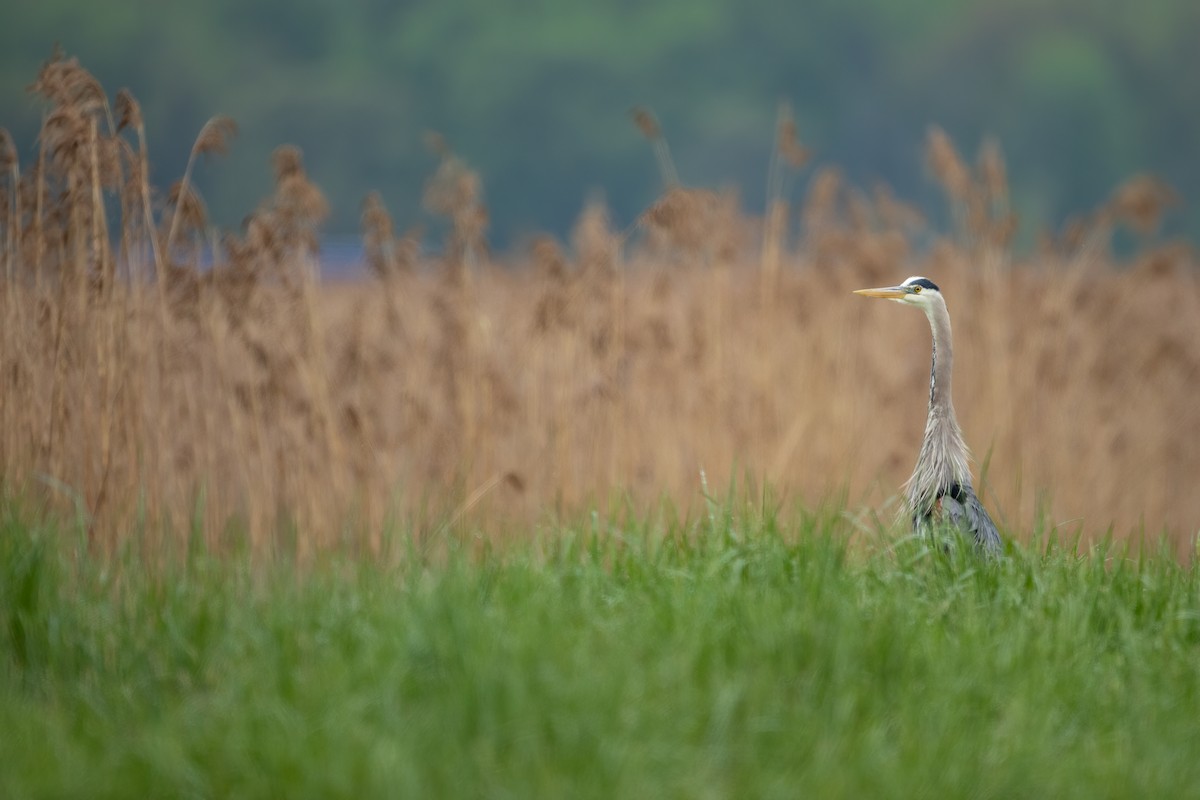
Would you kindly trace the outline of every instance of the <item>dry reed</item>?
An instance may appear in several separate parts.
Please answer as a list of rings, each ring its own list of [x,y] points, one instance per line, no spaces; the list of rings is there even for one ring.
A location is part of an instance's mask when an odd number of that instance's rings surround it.
[[[811,176],[793,241],[785,219],[747,220],[733,195],[672,186],[642,218],[644,235],[631,241],[615,232],[603,205],[587,206],[567,246],[540,236],[527,257],[503,268],[490,261],[480,178],[441,142],[438,170],[425,189],[426,206],[450,222],[442,257],[422,259],[415,234],[398,239],[378,194],[364,203],[363,231],[370,280],[335,285],[319,283],[317,233],[328,208],[294,147],[277,151],[275,191],[221,247],[214,267],[199,266],[205,223],[203,202],[186,174],[155,215],[141,111],[131,93],[119,93],[114,121],[98,84],[74,62],[56,57],[34,85],[49,101],[37,159],[22,170],[9,136],[0,136],[5,325],[0,340],[4,400],[0,458],[4,484],[77,510],[101,550],[139,531],[144,541],[194,525],[216,546],[231,529],[242,530],[262,552],[288,544],[303,552],[339,543],[377,550],[385,522],[403,518],[427,538],[467,519],[483,530],[608,503],[616,494],[640,504],[668,496],[684,507],[699,499],[701,469],[713,487],[747,476],[811,503],[846,490],[854,508],[886,506],[908,473],[922,433],[929,345],[924,319],[889,306],[856,302],[849,290],[918,273],[935,278],[949,298],[958,351],[956,401],[968,440],[987,469],[980,488],[999,522],[1023,536],[1040,512],[1057,522],[1081,520],[1088,535],[1167,529],[1183,553],[1200,528],[1200,441],[1190,433],[1200,427],[1200,283],[1192,250],[1150,238],[1173,194],[1154,180],[1136,176],[1102,208],[1025,260],[1012,254],[1006,171],[999,149],[987,143],[971,168],[943,132],[931,133],[928,162],[955,210],[956,229],[927,251],[913,251],[914,237],[931,237],[921,216],[882,187],[859,193],[828,167]],[[1117,224],[1128,224],[1147,238],[1138,254],[1119,262],[1108,245]],[[782,114],[776,157],[797,170],[806,156]],[[220,151],[233,127],[214,121],[201,134],[191,156]],[[648,114],[638,122],[653,141],[662,135]]]

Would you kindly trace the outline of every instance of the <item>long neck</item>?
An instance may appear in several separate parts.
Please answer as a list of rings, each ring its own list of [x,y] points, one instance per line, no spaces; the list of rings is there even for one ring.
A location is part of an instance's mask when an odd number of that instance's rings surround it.
[[[951,384],[953,353],[950,319],[944,303],[940,301],[926,306],[932,334],[932,353],[928,415],[920,454],[916,468],[907,486],[909,500],[914,513],[927,514],[936,501],[939,493],[947,491],[955,484],[964,487],[970,487],[969,454],[956,419],[952,401]]]
[[[955,418],[952,400],[951,381],[953,358],[953,351],[950,319],[944,301],[927,306],[927,316],[930,322],[932,337],[932,354],[930,380],[929,421],[933,421],[935,414],[946,418],[953,422]]]

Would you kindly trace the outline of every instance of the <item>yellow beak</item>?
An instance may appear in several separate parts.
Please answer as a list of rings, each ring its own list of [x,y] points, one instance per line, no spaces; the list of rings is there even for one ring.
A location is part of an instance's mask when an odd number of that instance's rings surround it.
[[[891,287],[873,288],[854,290],[854,293],[870,297],[889,299],[897,299],[905,297],[907,293],[902,287]]]

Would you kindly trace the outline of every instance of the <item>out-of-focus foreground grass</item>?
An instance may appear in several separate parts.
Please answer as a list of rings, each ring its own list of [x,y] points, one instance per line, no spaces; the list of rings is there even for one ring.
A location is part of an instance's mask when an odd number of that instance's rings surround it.
[[[1167,552],[1127,556],[1119,545],[1081,553],[1046,542],[1015,546],[996,563],[926,549],[920,542],[883,536],[849,549],[846,518],[838,509],[782,516],[731,498],[689,522],[666,510],[617,525],[587,518],[550,525],[497,550],[456,528],[433,551],[402,531],[384,539],[382,560],[330,551],[304,567],[283,556],[252,566],[249,551],[213,556],[197,535],[187,548],[147,563],[136,547],[102,560],[87,554],[83,529],[34,522],[6,503],[0,538],[0,793],[9,798],[82,796],[625,797],[968,796],[1189,797],[1200,787],[1200,579]]]

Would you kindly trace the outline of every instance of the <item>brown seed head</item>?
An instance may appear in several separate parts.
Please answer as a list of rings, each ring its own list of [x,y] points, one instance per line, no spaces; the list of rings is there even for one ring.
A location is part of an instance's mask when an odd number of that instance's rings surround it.
[[[810,158],[810,151],[799,142],[797,126],[789,111],[786,111],[781,115],[778,134],[779,152],[785,163],[795,169],[802,169]]]
[[[554,238],[545,234],[541,234],[533,241],[531,252],[537,274],[542,278],[557,282],[566,276],[566,258],[561,248]]]
[[[124,167],[128,182],[135,187],[140,187],[141,182],[143,177],[141,171],[142,167],[141,160],[136,150],[131,146],[123,146],[121,150],[124,160]]]
[[[989,138],[982,143],[978,158],[978,174],[985,190],[991,200],[998,200],[1008,197],[1008,185],[1006,165],[1000,146],[996,140]]]
[[[1142,281],[1158,281],[1178,286],[1181,279],[1186,280],[1189,269],[1197,263],[1197,254],[1191,246],[1183,242],[1176,241],[1147,249],[1140,253],[1135,262],[1133,273]]]
[[[6,128],[0,127],[0,172],[8,173],[18,162],[17,152],[14,141],[10,133]]]
[[[301,244],[309,248],[314,242],[311,229],[328,217],[329,205],[321,190],[309,180],[304,169],[302,151],[294,145],[282,145],[273,152],[272,161],[276,177],[276,190],[271,202],[274,220],[304,240]]]
[[[71,94],[70,85],[70,76],[77,63],[75,59],[67,60],[62,51],[60,45],[56,43],[53,49],[51,56],[42,66],[34,82],[27,88],[31,93],[40,94],[56,105],[68,104]]]
[[[661,135],[661,128],[655,116],[648,109],[638,106],[631,110],[630,114],[635,124],[641,132],[648,140],[653,141],[657,140]]]
[[[33,208],[36,204],[36,199],[39,187],[43,186],[42,173],[39,163],[35,159],[21,174],[18,189],[21,205]]]
[[[301,149],[295,145],[285,144],[276,148],[272,155],[272,163],[277,183],[281,183],[287,178],[304,174],[303,158]]]
[[[619,238],[612,230],[608,210],[604,203],[597,200],[590,200],[574,225],[571,235],[571,243],[580,265],[585,272],[606,275],[614,271],[619,250]]]
[[[142,128],[144,124],[140,105],[129,89],[123,88],[116,94],[115,105],[118,132],[130,126],[136,130]]]
[[[425,145],[432,153],[440,158],[448,158],[451,154],[451,150],[445,138],[441,133],[434,131],[426,131],[424,135],[424,141]]]
[[[375,275],[385,280],[407,266],[401,263],[401,256],[395,239],[392,219],[383,203],[380,193],[372,190],[365,198],[361,218],[361,225],[366,263]]]
[[[1109,203],[1109,207],[1116,218],[1126,222],[1136,231],[1144,235],[1150,235],[1157,231],[1161,223],[1161,218],[1166,209],[1180,204],[1179,195],[1167,184],[1154,176],[1146,174],[1138,174],[1123,183],[1114,193]]]
[[[207,217],[205,205],[199,195],[189,183],[185,191],[183,181],[176,181],[170,188],[168,195],[168,204],[179,217],[179,226],[181,230],[202,231],[206,225]]]
[[[468,213],[464,215],[460,227],[470,240],[481,239],[490,223],[490,213],[485,205],[477,204]]]
[[[124,177],[123,165],[131,151],[127,142],[116,136],[100,136],[96,143],[100,182],[103,187],[107,190],[117,189],[121,184]]]
[[[77,58],[66,59],[56,44],[50,60],[44,63],[35,81],[27,88],[30,92],[42,95],[56,107],[73,106],[84,112],[94,112],[103,107],[106,101],[104,92],[98,80],[79,65]]]
[[[329,216],[329,204],[321,190],[303,175],[303,174],[286,177],[277,185],[276,198],[281,208],[293,216],[293,220],[308,225],[317,225]]]
[[[208,119],[197,138],[193,149],[197,154],[212,155],[223,155],[227,153],[230,141],[237,133],[237,124],[232,118],[222,115],[218,115]]]
[[[282,248],[273,225],[261,214],[254,214],[246,221],[246,230],[243,246],[245,255],[253,261],[260,261],[265,258],[277,260],[282,253]]]
[[[686,252],[696,252],[712,242],[721,222],[722,197],[712,190],[679,187],[668,190],[641,218],[642,223],[652,232],[664,239],[666,243]]]
[[[461,159],[451,156],[442,161],[435,173],[427,182],[423,197],[423,205],[432,213],[448,216],[466,212],[478,202],[481,191],[480,179]]]
[[[952,199],[961,201],[966,199],[970,193],[971,181],[970,173],[948,135],[940,127],[932,126],[927,137],[927,162],[936,179]]]
[[[85,147],[89,134],[89,124],[86,117],[76,106],[64,105],[57,108],[46,117],[40,136],[47,153],[51,169],[63,175],[75,173],[76,177],[86,173],[85,156]]]
[[[838,219],[838,210],[842,193],[843,179],[840,171],[833,167],[826,167],[818,171],[811,181],[802,212],[802,218],[807,228],[830,226]]]
[[[381,240],[392,236],[394,231],[393,222],[382,200],[381,194],[377,191],[371,191],[364,200],[361,218],[361,227],[365,236],[376,238]]]

